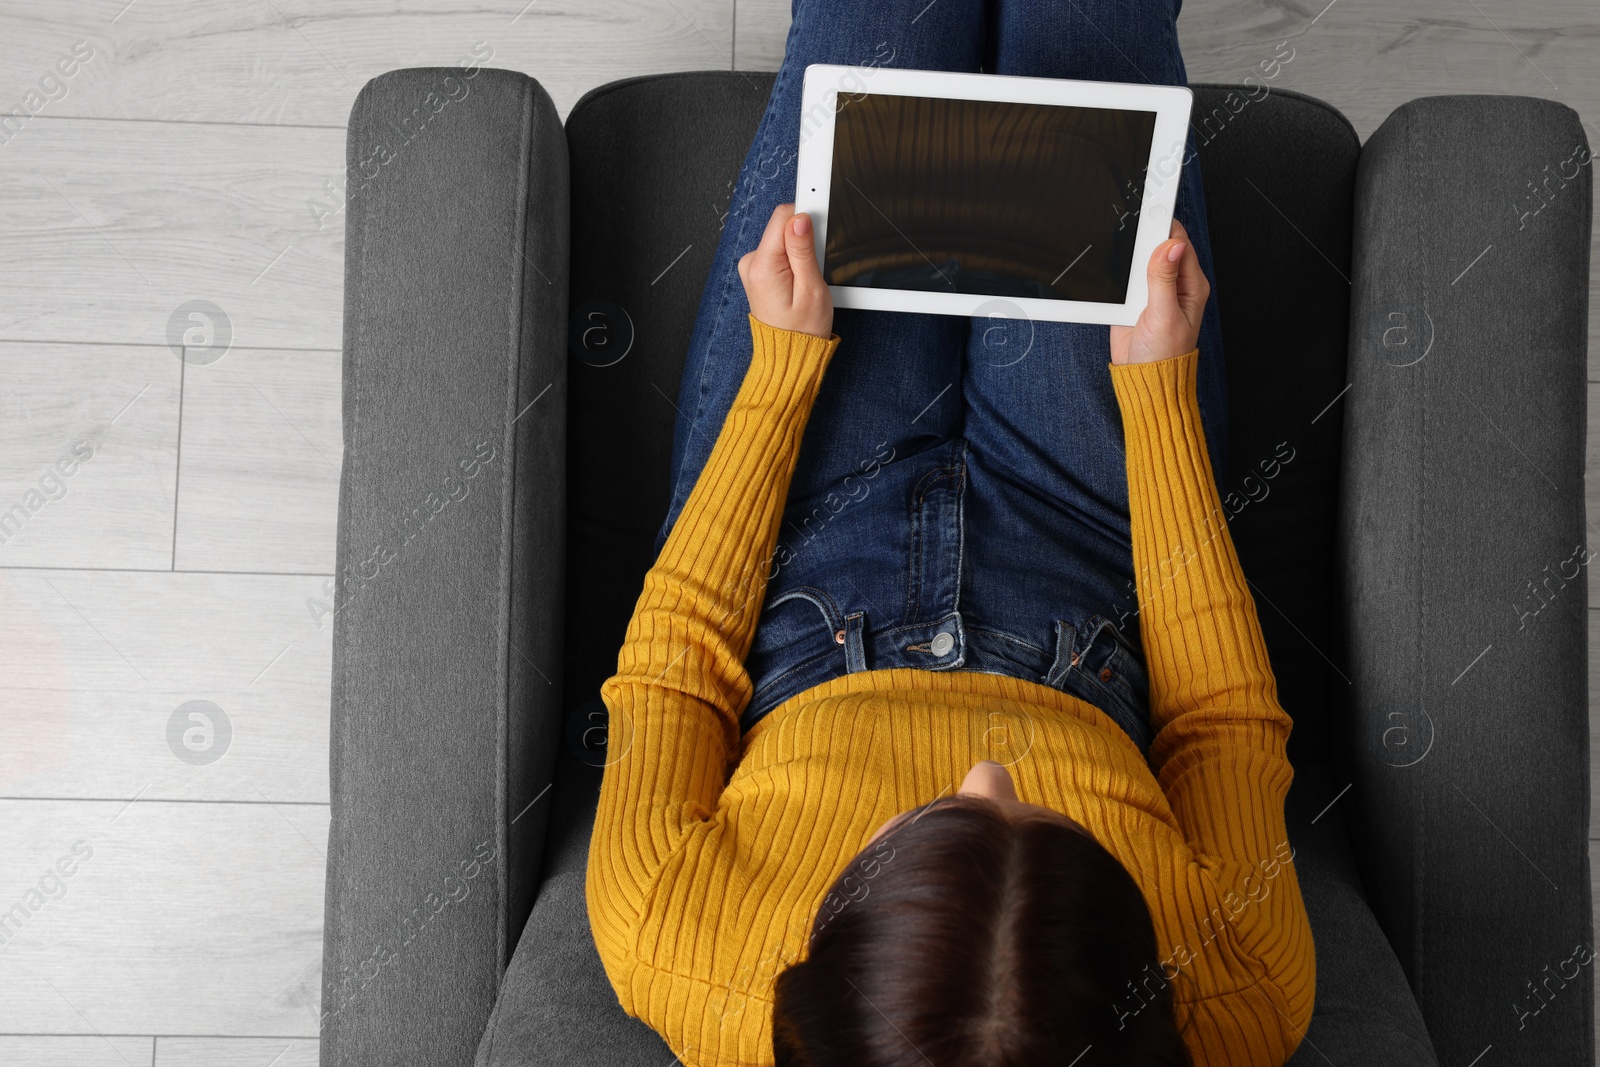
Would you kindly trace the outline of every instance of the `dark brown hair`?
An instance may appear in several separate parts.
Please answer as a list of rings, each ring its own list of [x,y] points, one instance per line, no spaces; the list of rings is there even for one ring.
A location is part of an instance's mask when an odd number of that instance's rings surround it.
[[[834,884],[814,922],[807,958],[785,969],[776,978],[773,1037],[777,1067],[1093,1067],[1191,1067],[1174,1014],[1171,985],[1160,965],[1153,923],[1139,887],[1123,866],[1093,836],[1045,813],[1010,816],[988,798],[960,795],[942,798],[901,822],[856,856]]]

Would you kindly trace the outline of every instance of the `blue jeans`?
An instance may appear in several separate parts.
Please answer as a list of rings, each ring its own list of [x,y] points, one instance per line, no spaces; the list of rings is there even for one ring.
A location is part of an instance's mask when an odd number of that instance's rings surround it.
[[[903,667],[1000,673],[1064,690],[1104,710],[1145,751],[1149,744],[1148,686],[1138,628],[1122,424],[1109,373],[1108,326],[837,308],[834,329],[841,337],[805,431],[778,538],[793,554],[771,579],[746,664],[755,692],[740,721],[746,730],[783,700],[847,672]],[[1175,28],[1177,0],[795,0],[784,61],[739,177],[700,306],[681,382],[672,463],[673,496],[655,548],[658,552],[699,476],[750,363],[749,304],[737,271],[737,259],[755,247],[776,204],[793,202],[803,73],[809,63],[855,64],[867,88],[877,66],[1117,81],[1187,82]],[[1210,247],[1192,125],[1175,208],[1214,287],[1199,337],[1198,400],[1214,472],[1225,473],[1225,381]]]

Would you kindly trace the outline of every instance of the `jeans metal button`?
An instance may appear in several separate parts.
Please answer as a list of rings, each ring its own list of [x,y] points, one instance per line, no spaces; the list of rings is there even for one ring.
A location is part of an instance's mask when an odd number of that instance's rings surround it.
[[[940,632],[932,639],[930,648],[934,655],[941,657],[945,656],[953,649],[955,642],[953,637],[948,632]]]

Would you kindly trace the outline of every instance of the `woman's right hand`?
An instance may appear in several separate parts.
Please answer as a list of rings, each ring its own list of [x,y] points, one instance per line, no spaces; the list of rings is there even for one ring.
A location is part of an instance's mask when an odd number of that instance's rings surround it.
[[[1183,355],[1196,348],[1203,311],[1211,290],[1183,225],[1174,218],[1168,240],[1157,246],[1147,267],[1148,302],[1133,327],[1111,326],[1110,331],[1110,354],[1113,365],[1151,362]]]

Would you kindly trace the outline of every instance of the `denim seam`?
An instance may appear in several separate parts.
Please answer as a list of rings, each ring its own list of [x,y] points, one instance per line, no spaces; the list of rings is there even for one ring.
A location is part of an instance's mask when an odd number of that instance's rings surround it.
[[[958,613],[951,612],[938,619],[911,621],[888,625],[872,632],[871,636],[876,640],[888,637],[897,642],[896,635],[908,632],[920,633],[932,625],[937,631],[941,623],[957,616]]]
[[[1104,714],[1144,752],[1153,738],[1147,741],[1139,737],[1140,733],[1150,733],[1147,708],[1141,708],[1137,699],[1122,700],[1119,694],[1110,692],[1094,675],[1074,664],[1067,669],[1056,683],[1049,683],[1047,674],[1044,684],[1069,696],[1089,704]],[[1068,684],[1075,672],[1081,678],[1086,695],[1075,692]],[[1123,723],[1123,716],[1127,717],[1133,729]],[[1145,728],[1142,732],[1137,727],[1142,723]]]
[[[1117,620],[1111,620],[1108,616],[1106,621],[1110,622],[1110,628],[1117,643],[1131,656],[1138,656],[1142,659],[1142,649],[1135,645],[1133,641]],[[1137,634],[1136,628],[1133,632]]]
[[[833,598],[824,590],[815,586],[805,585],[787,590],[766,608],[770,608],[793,597],[813,593],[826,603],[819,606],[825,616],[824,620],[830,634],[836,632],[844,617]]]
[[[1105,629],[1113,630],[1113,648],[1108,660],[1116,658],[1120,642],[1115,640],[1115,624],[1097,626],[1090,632],[1090,626],[1074,627],[1064,620],[1058,620],[1058,624],[1074,629],[1074,645],[1083,640],[1082,648],[1074,647],[1071,660],[1056,682],[1049,682],[1051,671],[1045,674],[1045,683],[1066,692],[1067,681],[1076,670],[1081,676],[1086,687],[1105,701],[1115,701],[1136,718],[1140,716],[1148,717],[1148,701],[1142,702],[1147,706],[1143,707],[1137,693],[1128,681],[1126,672],[1114,670],[1112,678],[1108,683],[1079,665]],[[1091,700],[1102,712],[1107,710],[1102,700]],[[1103,623],[1110,623],[1104,616],[1093,615],[1089,621],[1099,620]],[[1133,653],[1122,647],[1122,653],[1132,659]],[[1057,664],[1052,663],[1052,672]],[[1087,640],[1082,639],[1087,632]]]
[[[1113,670],[1111,680],[1101,680],[1097,674],[1085,674],[1090,683],[1111,693],[1115,686],[1115,692],[1119,693],[1132,705],[1137,706],[1139,702],[1137,695],[1132,686],[1127,681],[1125,672]],[[1110,669],[1109,666],[1101,669]]]
[[[908,508],[911,531],[910,557],[907,566],[907,602],[905,618],[908,622],[920,620],[921,610],[922,563],[925,527],[923,515],[923,503],[931,488],[930,483],[959,470],[964,474],[964,469],[958,464],[951,466],[938,466],[924,473],[913,486],[911,501]]]
[[[953,608],[959,615],[961,604],[962,580],[965,562],[965,517],[964,513],[968,447],[968,443],[963,433],[960,440],[960,456],[958,463],[960,468],[956,488],[956,504],[955,535],[957,550],[955,577],[955,590]],[[963,660],[965,652],[963,648]]]
[[[811,601],[823,615],[826,636],[832,641],[843,623],[843,616],[834,600],[826,591],[814,586],[806,585],[787,590],[767,608],[792,598],[811,600],[811,593],[827,603],[819,605]],[[779,673],[763,680],[759,688],[752,692],[751,703],[755,703],[757,698],[796,672],[830,656],[833,648],[827,648]]]
[[[970,634],[983,634],[995,637],[1038,653],[1041,656],[1053,659],[1053,653],[1048,650],[1037,647],[1026,641],[1005,632],[981,627],[970,627],[965,630]]]
[[[920,477],[912,488],[912,501],[909,506],[912,517],[912,543],[910,547],[910,560],[907,564],[906,599],[906,622],[916,621],[922,617],[922,560],[925,543],[926,524],[923,520],[923,502],[940,482],[955,482],[955,516],[957,520],[957,566],[964,559],[965,546],[962,542],[963,511],[962,506],[966,488],[965,437],[962,441],[963,458],[947,466],[934,467]],[[955,579],[955,600],[959,609],[963,578],[958,570]]]

